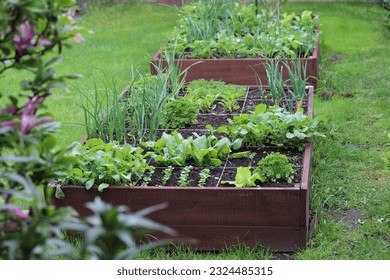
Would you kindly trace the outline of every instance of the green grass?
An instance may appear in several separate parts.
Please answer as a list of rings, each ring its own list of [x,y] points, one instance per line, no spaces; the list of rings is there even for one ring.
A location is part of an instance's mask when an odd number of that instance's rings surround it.
[[[335,4],[287,4],[287,11],[309,9],[320,15],[321,23],[320,55],[321,59],[320,76],[322,80],[315,99],[315,114],[324,116],[328,119],[327,128],[327,138],[315,142],[311,179],[312,187],[312,211],[319,213],[319,228],[307,249],[294,256],[299,259],[390,259],[389,247],[390,227],[390,175],[385,169],[386,136],[390,129],[390,56],[390,47],[389,36],[383,28],[384,11],[375,5],[357,3]],[[327,98],[322,98],[323,92],[327,92]],[[352,214],[359,213],[358,217]]]
[[[311,176],[312,198],[311,209],[319,215],[319,228],[309,242],[307,249],[289,257],[297,259],[390,259],[390,175],[385,169],[387,134],[390,130],[390,36],[383,26],[385,11],[376,5],[357,3],[288,3],[283,10],[298,12],[307,9],[319,14],[321,23],[320,56],[320,82],[315,98],[315,114],[325,116],[328,120],[326,127],[327,138],[315,142]],[[130,81],[131,65],[147,73],[149,69],[148,61],[164,40],[164,34],[174,26],[176,17],[173,9],[152,5],[117,5],[93,8],[80,22],[95,33],[85,35],[87,41],[64,51],[64,62],[57,68],[59,73],[82,73],[85,77],[78,81],[81,88],[92,89],[94,80],[101,86],[105,78],[116,80],[119,91]],[[85,132],[83,127],[69,124],[83,122],[82,110],[76,105],[80,102],[77,91],[70,86],[68,92],[58,91],[48,102],[49,110],[54,113],[57,120],[65,123],[59,137],[63,146],[80,139]],[[274,259],[279,257],[259,247],[252,249],[241,247],[217,253],[198,253],[190,251],[183,247],[170,251],[158,249],[142,253],[139,258],[144,259]],[[20,74],[0,80],[0,88],[4,93],[17,91]]]
[[[104,83],[116,83],[117,89],[120,93],[129,82],[130,84],[132,67],[147,74],[150,70],[148,62],[166,38],[166,32],[175,26],[177,16],[174,8],[164,6],[134,4],[126,5],[119,5],[90,6],[90,11],[79,21],[79,25],[84,27],[90,31],[82,36],[87,40],[79,44],[73,43],[72,48],[63,50],[63,62],[55,68],[58,74],[66,74],[73,73],[82,74],[84,78],[77,80],[78,86],[85,92],[92,91],[95,81],[103,93]],[[55,95],[47,100],[47,104],[55,119],[62,123],[62,131],[58,137],[61,146],[65,146],[74,141],[79,141],[86,132],[83,126],[71,124],[74,123],[83,124],[83,113],[79,106],[80,102],[79,93],[75,87],[68,83],[68,91],[59,90],[55,91]],[[19,90],[19,84],[21,80],[26,78],[29,74],[7,73],[0,79],[0,90],[6,95],[11,94],[15,95]]]

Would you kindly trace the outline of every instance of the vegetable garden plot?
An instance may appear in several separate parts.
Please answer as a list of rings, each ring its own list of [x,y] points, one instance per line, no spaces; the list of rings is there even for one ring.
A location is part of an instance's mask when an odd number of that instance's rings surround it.
[[[288,80],[288,69],[282,65],[283,61],[289,66],[298,62],[302,65],[311,85],[317,88],[319,57],[319,34],[318,21],[319,17],[314,15],[308,10],[299,15],[291,14],[273,14],[264,10],[258,11],[253,4],[246,5],[224,1],[211,5],[205,1],[198,2],[184,7],[179,10],[180,18],[178,24],[165,44],[156,52],[151,61],[151,73],[156,75],[156,66],[162,64],[166,66],[167,56],[175,58],[175,64],[182,69],[188,69],[186,76],[186,82],[199,79],[218,80],[240,85],[257,86],[259,77],[262,85],[268,85],[266,64],[270,61],[280,63],[284,78]]]
[[[84,206],[85,202],[91,201],[97,196],[114,205],[127,205],[134,211],[156,204],[169,203],[167,208],[149,216],[153,219],[176,230],[178,239],[184,241],[196,250],[219,250],[227,246],[241,244],[253,246],[259,243],[276,251],[292,251],[305,247],[309,230],[309,177],[312,148],[309,144],[300,151],[289,151],[288,155],[294,158],[293,164],[294,174],[289,180],[257,184],[260,186],[243,188],[246,183],[248,187],[252,183],[237,179],[238,168],[242,167],[243,177],[248,179],[248,171],[252,172],[258,162],[271,153],[286,149],[286,147],[269,149],[268,145],[255,149],[245,145],[232,153],[250,151],[246,157],[230,158],[231,152],[222,160],[212,156],[208,159],[216,165],[196,165],[195,161],[202,162],[203,158],[194,156],[181,165],[176,163],[181,159],[166,157],[162,151],[159,159],[165,166],[157,165],[157,156],[148,162],[154,168],[152,173],[150,168],[144,170],[144,175],[140,175],[135,186],[116,186],[112,184],[99,193],[98,187],[91,185],[88,191],[84,186],[72,185],[65,185],[61,188],[64,194],[64,199],[53,201],[58,206],[72,205],[82,215],[87,215],[88,211]],[[224,132],[208,132],[204,128],[200,129],[198,123],[177,130],[178,133],[193,132],[195,127],[200,137]],[[306,113],[312,115],[312,100],[313,88],[308,87]],[[247,90],[240,111],[244,111],[246,102],[251,99]],[[152,238],[165,238],[164,233],[155,233]],[[239,117],[244,114],[233,114],[228,117]],[[187,173],[187,177],[180,179],[183,173]],[[165,174],[170,172],[171,176],[164,178]],[[156,143],[148,143],[151,148]],[[229,124],[226,117],[224,125]],[[233,187],[231,182],[236,185],[242,187]]]

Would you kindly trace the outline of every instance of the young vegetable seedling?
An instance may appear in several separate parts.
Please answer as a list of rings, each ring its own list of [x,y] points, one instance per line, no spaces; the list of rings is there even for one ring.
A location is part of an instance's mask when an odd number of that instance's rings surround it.
[[[184,167],[182,171],[181,172],[179,180],[179,186],[188,186],[189,183],[188,178],[192,169],[193,169],[193,166],[189,165],[189,166]]]
[[[210,176],[210,169],[206,168],[204,170],[203,168],[199,174],[199,179],[198,186],[204,186],[207,180]]]
[[[171,176],[174,169],[173,166],[168,166],[163,172],[162,185],[166,185]]]

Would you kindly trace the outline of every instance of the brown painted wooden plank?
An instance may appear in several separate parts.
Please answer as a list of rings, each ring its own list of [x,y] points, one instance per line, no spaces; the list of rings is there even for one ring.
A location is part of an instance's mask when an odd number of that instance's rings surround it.
[[[81,186],[64,186],[65,199],[54,201],[57,206],[72,206],[83,216],[88,215],[83,205],[88,201],[92,201],[96,196],[100,196],[103,200],[116,205],[126,205],[135,211],[154,205],[168,202],[168,208],[151,214],[151,218],[163,224],[226,225],[238,226],[243,225],[267,225],[300,226],[301,214],[300,206],[301,200],[299,188],[284,188],[264,189],[258,188],[246,189],[232,188],[166,187],[110,187],[100,194],[96,189],[88,190]]]
[[[175,64],[179,66],[180,69],[188,69],[186,75],[186,84],[193,80],[201,79],[212,80],[217,80],[240,85],[252,86],[256,87],[258,83],[256,80],[255,70],[261,79],[262,85],[266,86],[268,83],[266,72],[263,64],[268,60],[264,58],[241,58],[227,59],[220,58],[216,59],[175,59]],[[306,70],[309,84],[317,88],[318,78],[318,73],[319,61],[318,56],[319,54],[318,49],[319,45],[317,41],[312,55],[306,58],[297,58],[306,64]],[[156,67],[161,59],[161,52],[159,49],[154,55],[150,63],[150,70],[153,75],[157,74]],[[288,78],[288,73],[286,68],[284,66],[283,73],[283,77],[286,81]],[[296,59],[287,58],[283,60],[290,62]],[[163,67],[167,67],[167,63],[163,61]]]
[[[302,231],[306,230],[301,227],[297,227],[245,226],[240,227],[226,226],[208,226],[186,225],[174,225],[170,227],[177,231],[177,235],[173,239],[173,243],[180,242],[195,250],[214,250],[219,251],[231,246],[242,245],[253,247],[259,244],[264,246],[274,251],[285,252],[293,252],[306,247],[306,240]],[[149,240],[155,240],[172,239],[172,236],[159,233],[154,233],[149,235]]]

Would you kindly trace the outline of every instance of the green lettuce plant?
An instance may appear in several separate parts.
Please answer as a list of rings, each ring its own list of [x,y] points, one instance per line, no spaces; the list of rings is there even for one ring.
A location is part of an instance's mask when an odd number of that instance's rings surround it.
[[[263,182],[264,180],[259,173],[255,172],[251,173],[251,167],[237,167],[237,172],[235,177],[235,181],[231,181],[223,180],[222,179],[221,184],[229,184],[233,185],[237,187],[253,187],[258,186],[258,182]]]
[[[222,184],[229,184],[233,185],[237,187],[252,187],[259,186],[263,183],[268,182],[277,182],[285,179],[288,183],[292,182],[294,173],[293,164],[289,162],[288,157],[285,155],[278,152],[276,153],[272,153],[268,155],[264,158],[259,161],[256,168],[252,171],[252,167],[241,167],[237,168],[236,176],[234,181],[230,181],[226,180],[221,181]]]
[[[294,173],[293,164],[289,162],[288,158],[286,155],[276,152],[277,153],[272,153],[268,155],[264,158],[259,161],[256,168],[254,172],[258,173],[265,182],[276,182],[281,180],[285,180],[290,183],[292,182]]]

